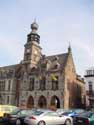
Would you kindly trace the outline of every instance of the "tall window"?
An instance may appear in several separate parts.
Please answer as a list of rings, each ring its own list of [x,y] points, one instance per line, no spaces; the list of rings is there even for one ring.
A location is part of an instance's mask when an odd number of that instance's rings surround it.
[[[46,79],[47,78],[43,77],[42,78],[40,81],[40,90],[45,90],[46,88]]]
[[[4,91],[5,89],[5,81],[0,81],[0,91]]]
[[[92,92],[93,88],[92,90],[93,86],[91,81],[89,81],[89,94],[91,95],[93,91]]]
[[[58,90],[58,76],[53,76],[52,79],[52,90]]]
[[[11,80],[9,80],[8,83],[8,89],[10,92],[11,86]]]
[[[7,96],[7,104],[9,104],[9,96]]]
[[[34,86],[35,80],[34,78],[30,78],[29,87],[30,92],[32,90],[34,90]]]

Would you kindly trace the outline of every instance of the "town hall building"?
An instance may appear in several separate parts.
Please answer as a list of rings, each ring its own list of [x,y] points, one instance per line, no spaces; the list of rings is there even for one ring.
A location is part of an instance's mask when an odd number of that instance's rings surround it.
[[[38,31],[38,24],[34,21],[31,25],[31,31],[27,36],[27,41],[25,45],[24,46],[24,53],[23,60],[18,64],[8,66],[0,67],[0,104],[8,104],[20,106],[26,106],[31,108],[35,107],[44,108],[54,107],[59,108],[63,108],[67,109],[69,108],[80,107],[84,105],[85,89],[85,84],[84,79],[77,75],[73,59],[72,52],[70,44],[66,53],[48,56],[42,54],[42,49],[40,45],[40,36],[37,31]]]

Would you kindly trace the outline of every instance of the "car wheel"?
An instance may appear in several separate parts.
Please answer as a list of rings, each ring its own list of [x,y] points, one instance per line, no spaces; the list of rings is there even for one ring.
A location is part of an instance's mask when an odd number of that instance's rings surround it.
[[[20,119],[17,119],[16,121],[16,125],[21,125],[22,124]]]
[[[71,125],[71,121],[72,120],[68,119],[65,121],[65,125]]]
[[[46,125],[44,121],[41,121],[37,124],[40,125]]]

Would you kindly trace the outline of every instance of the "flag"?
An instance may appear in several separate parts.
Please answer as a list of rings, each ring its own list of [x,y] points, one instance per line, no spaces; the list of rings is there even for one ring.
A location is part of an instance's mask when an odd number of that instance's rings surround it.
[[[53,74],[52,73],[51,77],[53,81],[57,81],[57,77]]]

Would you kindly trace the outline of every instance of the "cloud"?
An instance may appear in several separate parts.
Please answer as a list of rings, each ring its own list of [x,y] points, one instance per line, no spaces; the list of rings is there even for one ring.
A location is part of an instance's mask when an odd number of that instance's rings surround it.
[[[37,1],[29,0],[20,0],[20,2],[18,1],[15,3],[3,3],[4,8],[1,5],[0,12],[1,17],[0,24],[0,65],[2,62],[2,65],[6,63],[6,65],[10,63],[15,63],[19,61],[23,58],[24,53],[24,49],[23,45],[24,45],[26,41],[26,37],[25,37],[30,31],[29,27],[36,16],[37,20],[37,21],[39,25],[39,33],[41,37],[40,45],[42,46],[44,54],[49,55],[67,52],[68,45],[70,40],[71,43],[74,59],[77,69],[79,73],[83,73],[86,67],[90,66],[90,67],[94,65],[94,49],[93,51],[94,43],[94,2],[91,0],[61,0],[58,3],[58,0],[53,0],[49,2],[48,0],[41,0]],[[89,59],[89,64],[88,62]]]

